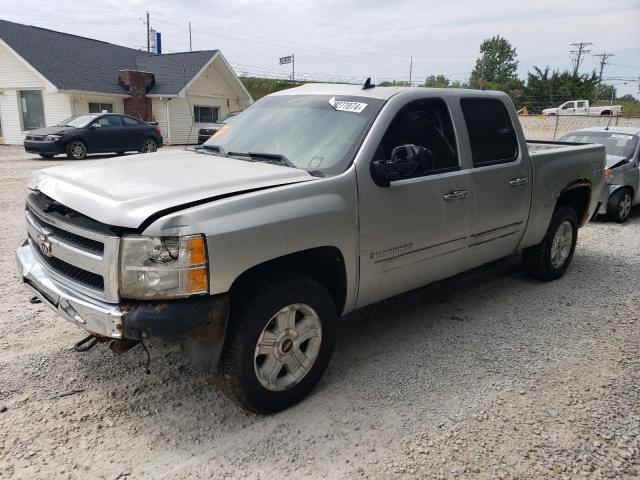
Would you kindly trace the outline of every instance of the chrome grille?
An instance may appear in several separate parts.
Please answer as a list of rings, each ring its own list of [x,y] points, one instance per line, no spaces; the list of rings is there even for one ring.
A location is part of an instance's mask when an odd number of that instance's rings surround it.
[[[31,247],[51,277],[61,284],[92,297],[109,302],[119,301],[117,272],[119,240],[119,236],[87,228],[93,221],[39,194],[34,193],[27,196],[26,213],[27,229]]]

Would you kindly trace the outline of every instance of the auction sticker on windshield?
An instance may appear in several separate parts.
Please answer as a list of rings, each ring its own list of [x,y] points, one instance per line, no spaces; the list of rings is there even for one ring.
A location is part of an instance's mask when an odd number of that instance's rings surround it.
[[[366,103],[336,100],[335,96],[329,100],[329,104],[337,111],[342,111],[358,113],[362,112],[367,106],[368,104]]]
[[[611,137],[613,138],[629,140],[634,138],[633,137],[632,135],[616,134],[612,134]]]

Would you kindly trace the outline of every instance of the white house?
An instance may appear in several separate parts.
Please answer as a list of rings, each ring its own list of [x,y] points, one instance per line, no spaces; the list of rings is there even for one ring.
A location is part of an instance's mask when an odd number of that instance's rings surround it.
[[[232,111],[239,111],[250,105],[253,100],[220,51],[214,50],[165,54],[155,54],[51,30],[0,20],[0,143],[21,144],[29,130],[55,124],[73,115],[104,110],[132,115],[147,121],[157,121],[166,144],[196,143],[198,130],[201,123],[210,123]]]

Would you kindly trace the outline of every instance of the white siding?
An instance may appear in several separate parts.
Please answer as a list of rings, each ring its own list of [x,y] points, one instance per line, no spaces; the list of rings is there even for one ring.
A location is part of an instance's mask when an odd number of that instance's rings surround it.
[[[198,130],[204,125],[193,122],[193,105],[218,107],[220,119],[231,111],[241,111],[241,102],[248,103],[248,98],[240,99],[220,72],[220,68],[227,69],[222,61],[218,60],[213,62],[192,84],[188,89],[186,98],[173,98],[168,102],[171,134],[170,143],[175,144],[197,143]],[[160,127],[166,143],[168,143],[166,123],[164,108],[164,102],[154,100],[153,107],[154,116]],[[156,106],[164,110],[160,113]]]
[[[89,103],[109,103],[113,104],[113,113],[124,113],[124,101],[123,97],[104,95],[78,94],[73,94],[72,99],[73,114],[82,114],[89,113]]]
[[[168,130],[166,111],[166,105],[169,99],[152,98],[152,107],[153,121],[157,122],[162,134],[164,143],[168,144],[172,143],[170,132]]]
[[[10,144],[20,144],[24,138],[22,131],[21,118],[19,108],[19,90],[44,90],[45,86],[43,81],[6,49],[0,44],[0,118],[2,122],[3,136],[4,142]]]
[[[70,98],[68,94],[43,92],[43,97],[45,118],[45,122],[47,126],[55,125],[65,119],[72,115]]]

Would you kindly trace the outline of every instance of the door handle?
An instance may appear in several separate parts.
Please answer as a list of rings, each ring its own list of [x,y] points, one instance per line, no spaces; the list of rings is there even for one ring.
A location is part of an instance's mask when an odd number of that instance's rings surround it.
[[[512,187],[522,186],[527,184],[529,182],[528,181],[527,177],[518,177],[520,178],[515,178],[509,181],[509,185]]]
[[[447,201],[456,201],[465,198],[469,196],[469,192],[466,190],[459,190],[457,191],[453,191],[449,192],[443,196],[444,200]]]

